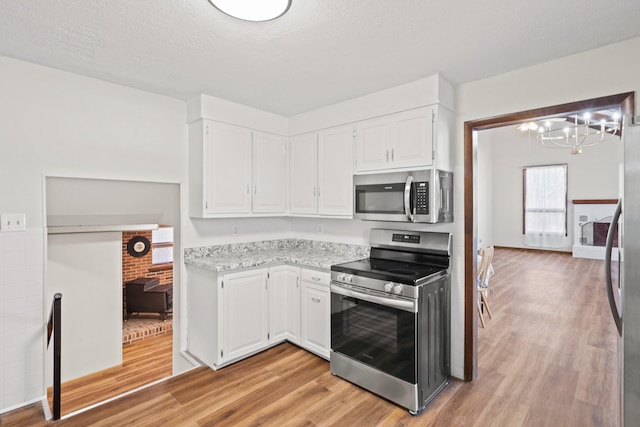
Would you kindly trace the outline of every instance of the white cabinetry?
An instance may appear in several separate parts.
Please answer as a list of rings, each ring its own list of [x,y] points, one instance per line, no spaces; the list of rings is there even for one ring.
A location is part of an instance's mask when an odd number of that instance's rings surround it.
[[[258,269],[238,273],[226,274],[221,278],[222,300],[222,329],[221,362],[231,361],[265,348],[269,343],[268,286],[267,269]]]
[[[322,272],[305,269],[301,269],[301,338],[300,345],[304,348],[328,359],[330,348],[330,274],[326,272]]]
[[[214,271],[188,266],[188,311],[188,351],[199,360],[214,368],[219,368],[276,344],[285,341],[300,345],[301,313],[301,291],[300,268],[289,265],[280,265],[272,267],[256,269],[219,275]],[[315,276],[328,273],[315,272]],[[318,340],[313,338],[312,343]]]
[[[300,277],[299,268],[287,265],[273,267],[269,269],[269,331],[270,336],[269,343],[272,344],[287,340],[295,344],[299,344],[300,340]]]
[[[287,138],[262,132],[253,132],[253,213],[286,213],[287,199]]]
[[[317,133],[311,133],[297,136],[290,139],[290,214],[307,214],[314,215],[318,213],[317,183],[318,179]]]
[[[353,217],[353,189],[352,185],[353,163],[353,127],[348,126],[323,130],[318,133],[305,134],[291,138],[290,174],[290,213],[296,215],[314,215],[348,217]]]
[[[263,214],[286,213],[287,163],[287,138],[242,127],[203,119],[189,125],[189,214],[193,217],[215,217],[246,216],[252,213]]]
[[[189,203],[191,216],[205,217],[214,214],[249,214],[251,207],[251,197],[250,192],[252,163],[251,159],[252,133],[250,129],[209,121],[199,121],[190,125],[189,134],[189,167],[190,177],[189,181],[190,191]]]
[[[449,130],[451,125],[452,113],[444,107],[433,105],[390,115],[357,123],[356,131],[356,172],[403,168],[434,167],[447,170],[451,170],[449,147]]]
[[[353,216],[353,126],[344,126],[320,131],[318,135],[318,211],[319,215],[343,216]]]

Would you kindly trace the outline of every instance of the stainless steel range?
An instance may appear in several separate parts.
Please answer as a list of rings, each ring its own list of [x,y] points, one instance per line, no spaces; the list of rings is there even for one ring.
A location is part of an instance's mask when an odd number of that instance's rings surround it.
[[[407,408],[413,415],[419,413],[448,382],[450,371],[450,281],[451,235],[447,233],[372,229],[370,238],[371,248],[370,258],[331,266],[331,343],[330,364],[332,373]]]

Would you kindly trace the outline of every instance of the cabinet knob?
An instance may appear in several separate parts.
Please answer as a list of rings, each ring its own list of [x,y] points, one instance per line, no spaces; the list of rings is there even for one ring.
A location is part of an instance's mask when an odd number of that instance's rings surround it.
[[[319,303],[321,302],[320,299],[316,298],[312,298],[312,301],[315,303]]]

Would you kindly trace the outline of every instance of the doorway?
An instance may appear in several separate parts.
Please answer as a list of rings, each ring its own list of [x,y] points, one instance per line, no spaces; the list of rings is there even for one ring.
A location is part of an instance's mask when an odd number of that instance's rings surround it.
[[[476,187],[478,138],[476,133],[479,131],[517,124],[530,120],[544,118],[550,118],[582,111],[598,110],[610,108],[620,108],[624,114],[632,114],[634,105],[634,92],[630,92],[615,95],[503,115],[495,117],[464,122],[464,215],[465,219],[464,230],[464,255],[465,263],[464,272],[465,282],[464,371],[464,379],[469,382],[476,378],[478,373],[478,342],[477,293],[476,289],[477,271],[477,252],[478,248],[477,235],[478,222],[477,217],[477,191]]]
[[[154,230],[139,230],[122,232],[122,251],[123,319],[122,342],[124,346],[166,334],[173,334],[173,227],[161,224]]]
[[[65,404],[65,384],[91,386],[111,381],[109,375],[120,375],[120,383],[127,383],[122,378],[133,379],[125,388],[117,388],[117,395],[132,390],[162,378],[142,374],[161,371],[163,378],[171,376],[174,369],[173,362],[179,339],[178,334],[166,334],[152,345],[152,340],[147,340],[143,346],[124,348],[123,343],[124,304],[123,270],[125,266],[122,253],[126,250],[125,236],[127,232],[150,233],[162,225],[172,228],[175,245],[170,266],[161,273],[170,279],[178,295],[180,287],[180,268],[174,269],[180,258],[180,184],[106,179],[57,177],[45,177],[45,209],[47,234],[47,246],[45,291],[49,298],[56,292],[62,293],[62,412],[63,416],[87,406],[115,397],[113,392],[105,393],[91,389],[74,388],[74,395],[87,397],[72,405]],[[51,349],[45,356],[45,380],[48,388],[51,384]],[[162,369],[148,368],[151,361],[162,364]],[[170,311],[164,310],[162,315],[173,314],[172,297]],[[123,368],[134,369],[128,374],[123,374]]]

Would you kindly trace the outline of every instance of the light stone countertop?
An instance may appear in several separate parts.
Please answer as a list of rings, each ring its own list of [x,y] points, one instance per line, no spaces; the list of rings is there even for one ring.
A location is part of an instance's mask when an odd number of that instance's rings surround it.
[[[221,245],[202,248],[185,249],[185,264],[217,272],[287,263],[321,269],[329,270],[332,265],[369,257],[369,247],[365,246],[313,241],[298,239],[283,239],[277,240],[228,245]]]

